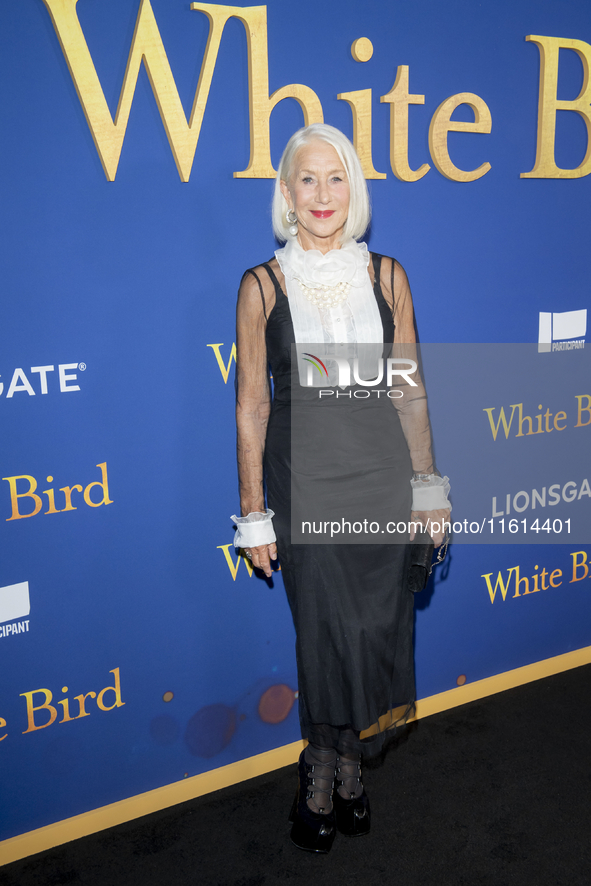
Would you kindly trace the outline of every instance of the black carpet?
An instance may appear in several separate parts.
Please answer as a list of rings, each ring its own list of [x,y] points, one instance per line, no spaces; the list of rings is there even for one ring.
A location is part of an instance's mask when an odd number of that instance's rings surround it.
[[[295,789],[295,765],[6,866],[0,872],[2,886],[183,886],[188,883],[215,886],[268,886],[290,883],[317,886],[396,884],[416,886],[591,886],[591,664],[481,700],[411,725],[405,736],[365,770],[365,783],[373,806],[372,834],[352,840],[338,835],[330,855],[320,857],[300,851],[290,843],[287,819]]]

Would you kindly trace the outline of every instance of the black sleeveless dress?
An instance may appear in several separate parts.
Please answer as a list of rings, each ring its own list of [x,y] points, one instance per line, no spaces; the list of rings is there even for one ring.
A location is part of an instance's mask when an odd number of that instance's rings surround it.
[[[291,401],[292,345],[295,340],[288,300],[268,263],[264,267],[275,286],[276,302],[268,317],[266,329],[267,354],[273,377],[274,392],[265,445],[264,466],[268,505],[275,513],[274,523],[282,574],[295,626],[299,692],[299,711],[303,737],[320,746],[336,747],[341,753],[375,754],[382,745],[387,731],[404,722],[413,708],[415,693],[413,657],[413,595],[407,587],[409,549],[407,544],[291,544]],[[382,411],[386,426],[373,442],[372,462],[378,472],[383,460],[391,460],[393,451],[398,459],[398,509],[408,521],[411,509],[411,464],[409,452],[396,409],[390,407]],[[384,342],[394,342],[394,322],[380,286],[380,255],[371,254],[375,273],[374,293],[382,322]]]

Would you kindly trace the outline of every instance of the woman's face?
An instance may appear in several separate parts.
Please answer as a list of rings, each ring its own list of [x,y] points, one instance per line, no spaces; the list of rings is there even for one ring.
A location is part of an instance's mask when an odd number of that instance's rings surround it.
[[[295,211],[298,222],[298,240],[304,249],[316,248],[325,253],[331,249],[340,247],[340,239],[348,214],[350,196],[349,183],[345,169],[334,148],[326,142],[318,140],[305,145],[296,153],[289,182],[281,181],[281,189],[290,209]]]

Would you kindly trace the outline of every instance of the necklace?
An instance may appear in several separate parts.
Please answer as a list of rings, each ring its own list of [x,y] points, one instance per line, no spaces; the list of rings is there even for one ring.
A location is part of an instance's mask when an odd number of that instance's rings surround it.
[[[318,284],[314,286],[310,286],[306,284],[300,279],[296,278],[301,289],[307,300],[318,307],[326,307],[330,308],[339,306],[347,299],[351,286],[350,282],[340,282],[333,286],[326,284]]]

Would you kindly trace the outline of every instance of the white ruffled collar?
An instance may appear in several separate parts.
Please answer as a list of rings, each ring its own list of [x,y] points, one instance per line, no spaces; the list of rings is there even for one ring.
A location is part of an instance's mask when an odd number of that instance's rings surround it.
[[[355,286],[363,285],[367,277],[367,267],[369,263],[369,252],[366,244],[357,242],[351,238],[343,244],[341,248],[332,250],[324,255],[317,249],[304,250],[295,237],[283,247],[275,252],[275,256],[286,279],[296,279],[311,287],[322,285],[335,286],[342,282]]]

